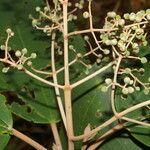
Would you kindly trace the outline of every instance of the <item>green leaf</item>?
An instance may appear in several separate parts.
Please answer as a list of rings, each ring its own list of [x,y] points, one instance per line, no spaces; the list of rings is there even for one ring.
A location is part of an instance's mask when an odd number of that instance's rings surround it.
[[[8,74],[2,74],[4,73],[0,72],[0,76],[2,79],[0,82],[1,85],[5,85],[4,87],[2,86],[0,87],[0,91],[11,91],[15,93],[18,97],[17,101],[16,99],[14,103],[12,99],[11,101],[13,102],[11,106],[11,108],[12,112],[21,117],[29,121],[32,121],[36,123],[48,123],[57,122],[61,119],[60,118],[54,92],[54,89],[51,87],[41,83],[41,82],[34,79],[30,77],[23,72],[21,72],[16,70],[12,70],[7,73]],[[2,67],[2,65],[0,65],[0,70]],[[21,104],[24,103],[24,105]]]
[[[25,102],[25,106],[15,102],[13,104],[12,102],[11,108],[13,112],[14,113],[23,118],[29,121],[33,121],[35,123],[50,123],[57,122],[61,119],[60,118],[57,105],[56,106],[56,101],[54,92],[53,88],[51,88],[48,86],[37,81],[35,82],[31,82],[32,86],[28,85],[24,92],[21,92],[21,91],[17,93],[19,98],[24,102]]]
[[[4,149],[7,145],[10,139],[10,136],[7,134],[2,134],[4,135],[0,135],[0,149],[3,150],[4,150]]]
[[[109,91],[105,93],[101,92],[101,88],[103,85],[102,79],[104,75],[105,74],[100,74],[100,75],[84,83],[73,90],[73,95],[72,93],[73,99],[73,117],[74,125],[75,135],[79,135],[84,133],[84,129],[86,128],[89,123],[91,127],[91,128],[95,128],[101,124],[112,116],[112,111],[110,105],[110,90],[107,90]],[[77,142],[76,145],[76,149],[82,148],[81,147],[81,142]],[[85,77],[83,74],[81,78],[78,78],[78,80]],[[91,69],[91,72],[94,72],[94,67],[92,71]],[[110,128],[111,127],[107,127],[106,130]],[[100,132],[103,133],[103,132],[104,131]],[[98,66],[97,69],[99,68]]]
[[[128,128],[132,136],[139,141],[145,145],[149,147],[150,147],[150,127],[142,126],[132,126]]]
[[[4,96],[2,95],[0,95],[0,134],[7,133],[11,131],[13,125],[13,121],[12,118],[11,113],[6,104],[5,105],[6,101],[6,100]]]
[[[140,147],[137,146],[136,143],[133,142],[127,134],[122,134],[124,135],[114,137],[104,143],[100,148],[102,150],[117,150],[115,149],[120,150],[128,150],[126,149],[135,150],[140,150]]]
[[[140,47],[139,56],[142,57],[143,57],[149,54],[150,54],[150,46],[142,46]]]

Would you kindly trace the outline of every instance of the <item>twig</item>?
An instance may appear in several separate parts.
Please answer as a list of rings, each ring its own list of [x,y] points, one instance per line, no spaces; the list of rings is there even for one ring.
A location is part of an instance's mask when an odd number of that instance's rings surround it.
[[[101,73],[113,65],[115,62],[112,62],[102,68],[98,70],[90,75],[81,80],[76,82],[77,83],[72,84],[71,87],[74,88],[89,80],[96,76],[97,75]]]
[[[47,150],[47,149],[38,143],[27,136],[20,132],[15,129],[12,129],[12,134],[23,141],[27,143],[33,147],[38,150]]]
[[[56,147],[57,145],[58,150],[62,150],[61,140],[60,139],[57,127],[56,123],[51,123],[53,124],[50,124],[53,134],[55,141]]]
[[[54,46],[55,42],[54,42],[56,34],[54,33],[52,33],[52,37],[51,48],[51,63],[52,67],[53,77],[54,84],[58,84],[57,76],[56,72],[55,61]],[[65,129],[66,127],[66,118],[63,105],[62,102],[62,100],[60,96],[60,92],[58,87],[54,87],[55,89],[56,97],[58,104],[60,112],[64,125]]]
[[[120,130],[124,128],[123,124],[119,124],[115,126],[111,129],[101,136],[99,136],[101,137],[96,140],[96,143],[95,143],[88,148],[87,150],[94,150],[98,147],[108,138],[113,134],[114,134]]]

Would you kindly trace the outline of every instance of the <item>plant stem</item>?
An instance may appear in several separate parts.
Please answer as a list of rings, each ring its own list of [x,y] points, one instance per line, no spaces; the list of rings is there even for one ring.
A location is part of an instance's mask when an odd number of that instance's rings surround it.
[[[52,74],[53,78],[54,84],[58,84],[57,76],[56,72],[55,61],[55,56],[54,52],[55,46],[54,48],[55,40],[54,42],[56,35],[55,33],[52,33],[52,37],[51,48],[51,61],[53,76]],[[60,96],[60,92],[58,87],[54,87],[55,89],[56,97],[60,112],[64,125],[64,126],[66,130],[66,118],[63,105],[62,102],[62,100]]]
[[[13,135],[27,143],[33,147],[38,150],[47,150],[47,149],[38,143],[27,136],[23,134],[15,129],[12,129],[12,133]]]
[[[121,119],[126,121],[138,124],[144,126],[146,126],[150,127],[150,124],[148,123],[143,122],[133,119],[125,117],[122,117]]]
[[[24,72],[30,76],[46,84],[51,86],[56,87],[63,89],[64,87],[64,86],[56,84],[55,84],[44,79],[34,74],[26,69],[24,69]]]
[[[50,124],[53,134],[55,141],[56,147],[57,145],[58,150],[62,150],[62,147],[61,142],[57,128],[57,127],[56,123],[51,123],[53,124]]]
[[[86,29],[84,30],[71,32],[67,35],[70,36],[81,34],[90,33],[91,31],[91,29]],[[99,32],[103,33],[101,32],[114,31],[119,30],[119,28],[105,29],[103,29],[93,28],[93,32]],[[134,26],[145,24],[150,23],[147,21],[142,21],[144,22],[129,24],[131,25],[127,25],[123,28],[127,29],[130,28]]]
[[[67,16],[68,12],[68,0],[64,0],[63,2],[62,0],[63,8],[63,28],[64,44],[64,75],[65,83],[64,92],[65,104],[66,114],[67,126],[68,142],[68,148],[69,150],[73,150],[74,149],[74,145],[71,139],[69,138],[72,137],[74,135],[73,131],[73,127],[72,110],[71,93],[70,79],[69,74],[69,64],[68,47],[68,14]]]
[[[119,124],[115,126],[111,129],[101,136],[99,136],[101,137],[97,139],[97,142],[90,146],[87,150],[94,150],[98,147],[108,138],[113,134],[124,128],[123,124]]]
[[[122,58],[122,57],[120,54],[119,56],[115,70],[114,75],[113,84],[112,85],[111,98],[111,104],[112,110],[115,115],[117,114],[115,107],[115,89],[117,81],[117,76],[119,68]]]
[[[89,80],[96,76],[97,75],[101,73],[113,65],[115,62],[114,61],[110,63],[102,68],[98,70],[92,74],[79,81],[78,81],[70,86],[72,86],[72,88],[74,88]]]

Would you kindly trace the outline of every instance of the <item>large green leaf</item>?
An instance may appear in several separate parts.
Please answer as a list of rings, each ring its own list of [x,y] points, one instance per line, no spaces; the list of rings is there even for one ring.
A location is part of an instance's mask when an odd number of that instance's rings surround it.
[[[58,106],[57,108],[56,101],[54,91],[51,87],[45,85],[39,82],[31,82],[32,86],[28,85],[28,90],[30,90],[33,92],[34,96],[32,95],[27,91],[18,93],[18,97],[22,99],[23,103],[24,101],[26,105],[22,105],[18,103],[14,102],[11,106],[13,113],[14,113],[23,118],[27,120],[32,121],[36,123],[47,123],[58,122],[60,118],[58,111]]]
[[[0,149],[3,150],[4,150],[4,149],[7,145],[10,139],[10,136],[7,134],[2,134],[4,135],[0,135]]]
[[[140,126],[133,126],[129,128],[129,132],[130,131],[132,136],[145,145],[149,147],[150,147],[150,127]]]
[[[58,106],[57,108],[56,101],[54,91],[51,87],[41,83],[40,82],[35,80],[28,76],[23,72],[21,72],[16,70],[12,70],[7,73],[9,74],[4,74],[0,71],[0,76],[2,80],[0,80],[0,84],[5,86],[0,86],[0,91],[10,91],[15,92],[19,99],[15,100],[16,101],[12,103],[11,108],[13,112],[14,113],[19,116],[29,121],[32,121],[36,123],[46,123],[57,122],[59,119]],[[3,66],[1,64],[1,70]],[[20,104],[20,100],[22,101]]]
[[[6,100],[4,96],[2,95],[0,95],[0,134],[10,132],[12,128],[13,124],[13,122],[12,118],[11,113],[6,104],[5,105],[6,101]]]
[[[72,97],[73,95],[73,115],[74,125],[75,135],[79,135],[84,133],[84,129],[86,128],[89,123],[92,129],[98,126],[112,116],[112,113],[110,105],[110,91],[109,91],[106,93],[101,92],[102,82],[103,81],[102,78],[104,75],[105,74],[100,74],[100,75],[84,83],[76,88],[71,92],[73,92]],[[82,148],[81,147],[81,142],[77,142],[76,145],[76,149]],[[91,73],[95,71],[95,69],[99,69],[100,67],[96,66],[98,67],[93,66],[93,70],[92,68],[90,72]],[[84,75],[77,79],[79,80],[85,77],[85,73]],[[109,129],[110,127],[106,128]]]
[[[128,150],[126,149],[135,150],[140,150],[141,148],[134,143],[127,134],[122,134],[124,135],[114,137],[104,143],[99,149],[104,150],[117,150],[115,149],[120,150]]]

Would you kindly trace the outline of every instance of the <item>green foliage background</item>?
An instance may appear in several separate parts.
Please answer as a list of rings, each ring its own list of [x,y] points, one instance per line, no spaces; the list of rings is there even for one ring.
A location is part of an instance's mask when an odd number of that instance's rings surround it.
[[[22,72],[13,69],[7,74],[0,73],[0,93],[8,92],[12,92],[16,95],[16,99],[11,99],[11,103],[7,101],[4,96],[0,95],[0,145],[1,149],[4,149],[10,139],[11,131],[13,126],[12,113],[28,121],[35,123],[49,124],[55,122],[60,122],[61,120],[55,97],[54,89],[29,77]],[[26,47],[29,53],[36,52],[38,56],[33,65],[40,70],[50,64],[50,54],[48,54],[50,44],[50,39],[46,37],[43,33],[34,30],[31,25],[28,15],[31,14],[36,15],[34,9],[37,6],[42,6],[44,3],[39,0],[29,1],[31,0],[15,0],[13,3],[9,0],[1,0],[0,3],[0,44],[4,43],[6,36],[5,30],[9,27],[15,32],[15,37],[11,40],[10,45],[14,51]],[[73,116],[75,132],[76,135],[82,134],[86,126],[90,123],[91,127],[94,128],[101,124],[112,116],[112,111],[110,105],[110,91],[103,93],[100,89],[103,84],[103,80],[107,74],[112,72],[110,69],[105,74],[101,74],[95,78],[90,80],[84,84],[73,90]],[[128,132],[124,132],[104,143],[101,149],[105,150],[112,149],[126,149],[139,150],[139,142],[148,147],[150,147],[150,129],[142,126],[134,126],[130,127],[131,124],[127,124],[127,128]],[[126,100],[122,100],[119,91],[116,99],[118,112],[144,100],[149,100],[150,95],[144,95],[142,91],[129,96]],[[83,66],[77,63],[73,67],[71,75],[72,82],[84,78],[86,75],[83,70],[84,70]],[[83,36],[75,36],[69,41],[79,52],[84,53],[86,49],[86,45],[82,37]],[[138,77],[144,82],[150,75],[150,63],[143,66],[146,71],[144,75]],[[144,111],[147,116],[149,115],[149,111],[143,109],[130,114],[129,115],[130,117],[135,118],[142,116]],[[150,50],[148,47],[144,47],[140,55],[145,56],[149,58]],[[65,134],[63,130],[63,126],[61,126],[60,133],[64,143],[65,143]],[[91,73],[102,67],[94,64],[90,72]],[[112,128],[112,124],[98,134],[99,135]],[[76,149],[80,149],[82,142],[76,142]],[[77,29],[74,24],[70,24],[70,31]],[[74,54],[70,54],[70,59],[74,59]],[[0,67],[1,71],[4,66],[1,62]],[[63,80],[61,74],[58,80]],[[136,140],[132,140],[133,136]]]

